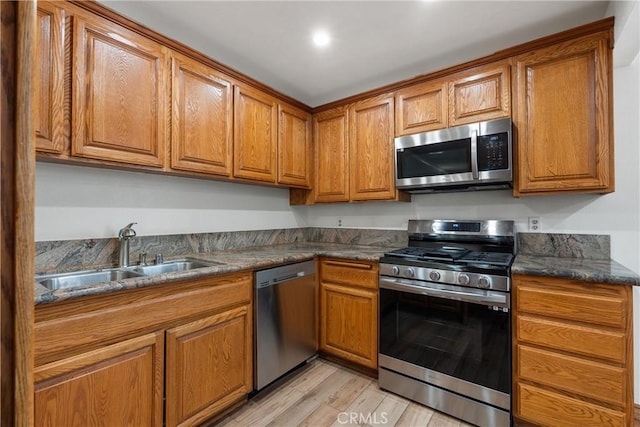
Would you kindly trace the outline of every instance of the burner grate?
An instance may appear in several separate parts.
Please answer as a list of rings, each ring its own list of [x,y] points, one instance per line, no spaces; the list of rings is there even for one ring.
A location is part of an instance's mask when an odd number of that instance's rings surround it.
[[[431,247],[408,247],[396,250],[386,253],[388,255],[407,259],[411,259],[425,261],[444,261],[452,263],[457,263],[469,265],[478,265],[482,264],[508,267],[511,263],[513,257],[512,253],[480,251],[471,251],[465,248],[445,246],[435,248]]]
[[[480,263],[485,264],[509,266],[513,257],[511,253],[493,252],[471,252],[459,260],[459,261],[471,264]]]
[[[454,261],[464,256],[470,252],[468,249],[463,248],[442,246],[437,248],[417,247],[408,247],[392,251],[386,254],[389,255],[398,256],[408,258],[414,258],[428,260],[443,260]]]

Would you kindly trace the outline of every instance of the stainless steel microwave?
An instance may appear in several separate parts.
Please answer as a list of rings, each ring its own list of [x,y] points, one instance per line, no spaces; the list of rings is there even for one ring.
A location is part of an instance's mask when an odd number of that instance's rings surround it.
[[[510,117],[494,120],[470,124],[429,132],[395,138],[395,156],[396,188],[413,193],[423,193],[441,191],[462,191],[505,188],[511,187],[513,182],[512,159],[512,122]]]

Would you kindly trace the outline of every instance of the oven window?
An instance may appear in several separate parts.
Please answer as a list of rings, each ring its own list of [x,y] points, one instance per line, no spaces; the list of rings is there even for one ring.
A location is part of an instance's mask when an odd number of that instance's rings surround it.
[[[471,173],[471,160],[470,139],[459,140],[408,148],[396,152],[398,163],[398,178],[410,178],[465,173]]]
[[[510,332],[510,318],[508,312],[495,311],[486,306],[401,292],[380,288],[380,353],[431,370],[506,393],[510,393],[511,379]]]

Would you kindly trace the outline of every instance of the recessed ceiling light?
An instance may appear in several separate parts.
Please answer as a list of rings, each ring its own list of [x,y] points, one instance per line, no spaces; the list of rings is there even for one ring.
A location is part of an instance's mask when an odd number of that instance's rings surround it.
[[[312,39],[314,44],[318,47],[325,47],[329,45],[331,40],[329,33],[323,30],[318,30],[313,33]]]

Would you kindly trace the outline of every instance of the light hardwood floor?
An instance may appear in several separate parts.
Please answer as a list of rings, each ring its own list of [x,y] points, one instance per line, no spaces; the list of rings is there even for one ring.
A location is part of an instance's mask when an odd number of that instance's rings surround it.
[[[376,380],[322,359],[317,358],[299,372],[269,390],[265,390],[255,396],[246,404],[222,420],[216,426],[235,427],[255,427],[262,426],[277,427],[300,426],[320,427],[329,426],[336,427],[349,425],[415,427],[466,427],[471,425],[379,389]]]

